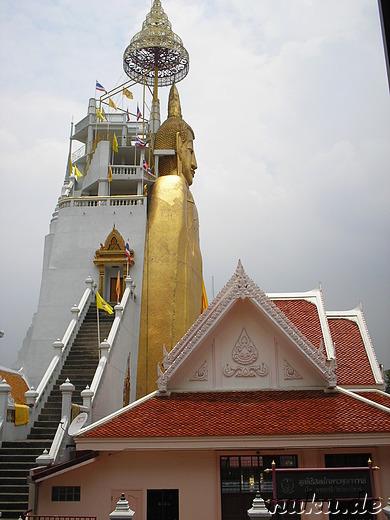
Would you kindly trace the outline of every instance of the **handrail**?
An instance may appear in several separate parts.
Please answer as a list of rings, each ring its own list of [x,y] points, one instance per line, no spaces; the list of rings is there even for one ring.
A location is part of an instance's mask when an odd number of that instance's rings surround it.
[[[124,309],[125,309],[130,298],[134,296],[134,289],[135,285],[130,276],[126,276],[125,283],[126,287],[120,304],[115,306],[115,310],[116,314],[107,339],[100,343],[100,360],[92,381],[90,389],[93,393],[91,401],[91,410],[95,398],[109,358],[118,332]]]
[[[56,433],[51,445],[48,456],[54,463],[56,462],[61,445],[62,445],[63,439],[66,433],[69,421],[68,417],[65,414],[61,419],[58,425]]]
[[[64,197],[60,199],[59,204],[59,209],[62,209],[66,207],[87,207],[110,206],[126,206],[143,205],[145,197],[144,195],[132,195],[130,196],[91,196],[69,197]]]
[[[42,403],[43,399],[51,390],[49,387],[49,382],[53,380],[53,376],[58,373],[61,369],[72,342],[83,320],[88,309],[88,303],[93,292],[92,289],[93,281],[90,276],[84,281],[87,285],[78,305],[73,306],[71,309],[73,316],[63,336],[62,340],[57,340],[53,345],[56,350],[56,352],[51,361],[36,390],[35,409]]]

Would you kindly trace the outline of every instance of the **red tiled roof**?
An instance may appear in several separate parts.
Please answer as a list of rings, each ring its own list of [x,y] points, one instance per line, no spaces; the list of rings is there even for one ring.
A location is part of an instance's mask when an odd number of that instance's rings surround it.
[[[154,396],[134,407],[123,411],[120,415],[79,436],[83,438],[137,438],[239,436],[319,434],[340,434],[384,432],[390,433],[390,414],[343,394],[335,392],[327,393],[320,391],[241,391],[239,392],[205,392],[173,393],[169,396]]]
[[[390,408],[390,394],[384,394],[377,392],[358,392],[356,391],[354,392],[359,394],[359,395],[386,407]]]
[[[318,348],[322,341],[323,349],[323,353],[326,354],[321,326],[316,305],[303,299],[281,300],[276,299],[272,301],[313,345]]]
[[[356,322],[346,319],[333,318],[329,317],[328,320],[330,330],[335,347],[337,366],[336,372],[339,385],[374,385],[375,381],[358,325]]]

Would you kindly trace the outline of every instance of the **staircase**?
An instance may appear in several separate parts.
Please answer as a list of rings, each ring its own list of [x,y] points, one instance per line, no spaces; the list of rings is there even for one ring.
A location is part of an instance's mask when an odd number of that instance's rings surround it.
[[[0,505],[1,519],[18,519],[28,508],[28,486],[27,479],[30,469],[37,466],[35,460],[45,449],[49,450],[61,417],[62,398],[59,386],[68,378],[75,387],[72,399],[73,403],[82,404],[81,392],[88,385],[90,386],[99,360],[98,351],[97,314],[96,305],[91,303],[88,311],[76,337],[62,370],[53,389],[32,428],[26,440],[20,441],[4,441],[0,450]],[[105,312],[99,311],[100,335],[100,340],[107,338],[115,315],[109,315]]]

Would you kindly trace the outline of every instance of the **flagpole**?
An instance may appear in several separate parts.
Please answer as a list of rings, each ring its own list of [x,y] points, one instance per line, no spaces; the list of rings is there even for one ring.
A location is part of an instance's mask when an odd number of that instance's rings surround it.
[[[68,158],[67,173],[66,177],[68,177],[69,178],[72,173],[72,162],[71,158],[72,154],[72,143],[73,125],[74,125],[73,121],[73,117],[72,115],[71,127],[69,141],[69,151]]]
[[[129,259],[127,256],[127,278],[129,275]],[[127,243],[130,244],[129,239],[129,237]],[[129,248],[130,250],[130,246],[129,244]]]

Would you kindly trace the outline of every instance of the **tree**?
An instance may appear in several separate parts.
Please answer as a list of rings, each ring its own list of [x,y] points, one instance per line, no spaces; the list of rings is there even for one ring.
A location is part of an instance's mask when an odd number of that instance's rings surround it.
[[[384,371],[384,377],[385,387],[385,391],[388,393],[390,393],[390,369]]]

